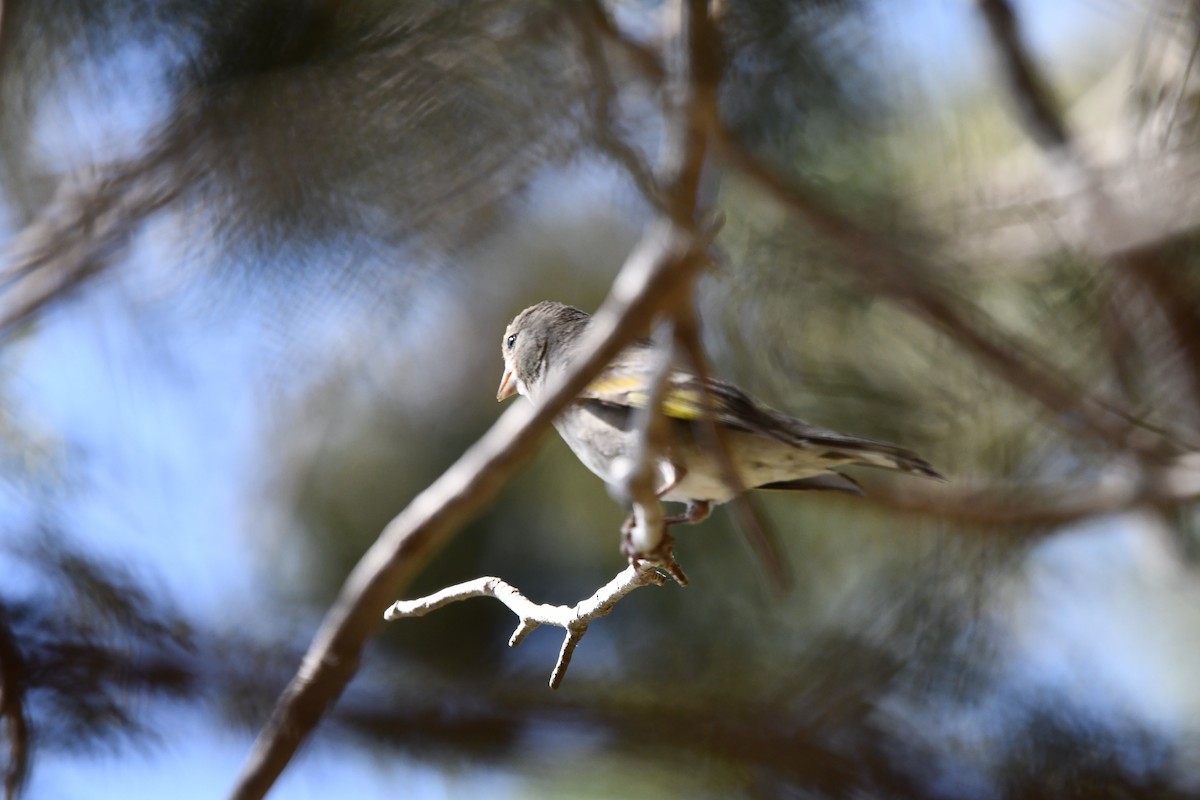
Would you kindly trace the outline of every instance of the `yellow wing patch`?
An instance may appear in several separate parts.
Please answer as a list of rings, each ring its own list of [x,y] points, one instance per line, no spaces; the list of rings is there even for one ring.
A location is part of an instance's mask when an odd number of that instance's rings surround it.
[[[613,373],[604,375],[592,382],[585,391],[585,395],[607,402],[637,407],[646,407],[649,397],[644,388],[645,380],[643,375],[624,373]],[[662,404],[662,412],[670,417],[686,421],[694,421],[702,418],[704,414],[704,399],[698,390],[679,387],[670,387]]]
[[[701,419],[704,414],[704,399],[698,391],[682,389],[673,389],[668,392],[662,404],[663,413],[670,417],[688,421]]]
[[[612,398],[638,390],[645,384],[640,375],[616,372],[603,374],[588,385],[584,394],[602,399]]]

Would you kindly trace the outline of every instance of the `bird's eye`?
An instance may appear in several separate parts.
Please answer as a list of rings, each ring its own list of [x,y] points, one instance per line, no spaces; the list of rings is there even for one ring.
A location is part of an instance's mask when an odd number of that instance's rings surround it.
[[[515,342],[517,338],[517,334],[513,333],[508,336],[506,340],[506,347],[511,350],[514,346]]]

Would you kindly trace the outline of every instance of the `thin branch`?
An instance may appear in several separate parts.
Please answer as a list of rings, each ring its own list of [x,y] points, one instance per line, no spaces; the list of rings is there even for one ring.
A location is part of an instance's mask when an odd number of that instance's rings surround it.
[[[394,603],[383,616],[389,621],[422,616],[452,603],[476,597],[491,597],[500,601],[518,617],[519,623],[509,642],[510,647],[517,647],[530,632],[543,625],[558,627],[565,630],[563,645],[549,682],[550,689],[558,689],[564,678],[574,650],[592,622],[611,613],[618,602],[637,588],[650,585],[662,585],[666,578],[653,567],[630,565],[590,597],[572,606],[540,604],[532,602],[513,586],[496,577],[484,577],[446,588],[426,597]]]
[[[1044,80],[1037,70],[1020,37],[1017,17],[1007,0],[979,0],[978,5],[987,24],[1001,62],[1003,75],[1025,126],[1031,137],[1044,149],[1070,148],[1070,135]]]
[[[717,118],[717,92],[722,60],[719,35],[708,16],[708,0],[674,0],[666,17],[675,28],[675,35],[667,51],[667,75],[664,88],[666,106],[664,144],[658,174],[670,217],[678,224],[693,227],[700,184],[713,123]]]
[[[1187,93],[1188,84],[1200,51],[1200,27],[1196,26],[1200,19],[1200,8],[1193,2],[1192,7],[1192,15],[1193,39],[1178,90],[1159,144],[1164,148],[1169,145],[1171,135],[1181,110],[1185,104]]]
[[[999,57],[1001,71],[1027,134],[1042,150],[1068,186],[1082,184],[1086,189],[1080,197],[1079,209],[1089,231],[1103,244],[1102,251],[1135,280],[1144,285],[1148,293],[1162,309],[1179,350],[1188,366],[1194,405],[1200,408],[1200,317],[1174,271],[1162,262],[1164,247],[1129,248],[1128,243],[1136,240],[1134,233],[1140,226],[1116,201],[1081,150],[1059,111],[1020,34],[1018,19],[1008,0],[977,0],[987,25],[993,46]],[[1182,80],[1186,82],[1192,63],[1191,58]]]
[[[1061,424],[1121,450],[1136,446],[1128,440],[1128,425],[1118,423],[1107,406],[1067,380],[1062,369],[1044,363],[1031,349],[1015,338],[989,326],[983,317],[967,318],[950,299],[929,286],[920,276],[930,271],[922,258],[880,241],[873,234],[823,204],[814,193],[795,180],[787,180],[743,148],[723,127],[718,126],[713,141],[717,154],[751,183],[840,248],[847,257],[843,264],[865,284],[930,322],[972,352],[1002,380],[1045,406]]]
[[[641,74],[656,82],[660,81],[667,75],[661,54],[651,47],[634,41],[620,31],[615,22],[599,0],[582,0],[582,4],[588,8],[590,18],[597,31],[607,40],[620,49]]]
[[[1187,374],[1193,400],[1192,407],[1200,413],[1200,317],[1194,305],[1194,292],[1178,271],[1165,263],[1161,249],[1150,248],[1123,254],[1120,260],[1122,271],[1138,282],[1161,310],[1167,326],[1187,368]]]
[[[664,108],[665,136],[655,182],[664,212],[676,223],[695,231],[698,194],[708,146],[708,129],[716,114],[716,89],[720,68],[719,41],[709,19],[707,0],[676,0],[667,9],[663,19],[676,30],[667,52],[670,71],[665,87]],[[626,525],[631,559],[646,558],[665,569],[683,586],[688,581],[674,558],[656,486],[657,464],[667,449],[667,421],[661,411],[675,357],[674,319],[689,315],[693,287],[690,283],[677,286],[659,333],[658,361],[650,373],[646,407],[637,415],[636,428],[639,433],[633,464],[621,489],[633,503],[633,512]]]
[[[55,197],[14,240],[0,262],[0,339],[11,334],[13,330],[96,274],[109,267],[147,218],[179,196],[198,175],[175,174],[165,168],[178,160],[174,139],[169,132],[156,147],[140,158],[112,165],[82,169],[63,181]]]
[[[612,24],[606,12],[598,3],[588,2],[569,7],[567,16],[574,24],[579,34],[581,51],[588,66],[592,82],[592,89],[587,98],[592,117],[592,135],[597,145],[624,169],[646,199],[653,207],[660,210],[664,208],[661,190],[650,167],[640,152],[626,141],[616,127],[614,106],[618,103],[618,92],[598,33]]]
[[[648,394],[645,406],[635,411],[633,427],[638,433],[630,470],[616,488],[634,505],[625,533],[629,538],[629,556],[634,559],[647,559],[654,563],[662,563],[681,585],[688,583],[672,554],[664,516],[658,497],[658,464],[668,453],[667,417],[661,413],[674,362],[673,323],[668,320],[661,323],[655,338],[657,347],[653,350],[656,361],[647,374]],[[666,475],[661,476],[668,482],[674,482],[673,468],[668,466]]]
[[[25,672],[24,663],[13,632],[3,608],[0,608],[0,721],[4,721],[8,742],[8,756],[4,774],[4,790],[6,800],[15,800],[23,786],[28,772],[30,752],[29,745],[29,728],[25,708]]]
[[[1120,513],[1144,506],[1176,508],[1200,502],[1200,464],[1194,456],[1184,456],[1156,469],[1144,480],[1135,476],[1093,483],[1090,487],[1071,486],[1039,487],[1022,486],[977,488],[944,486],[934,493],[920,486],[892,485],[873,487],[865,501],[879,506],[891,514],[906,514],[952,521],[962,525],[995,528],[1008,537],[1015,536],[1016,529],[1052,530],[1077,520]]]
[[[752,547],[774,589],[781,594],[791,586],[791,579],[782,550],[772,530],[762,523],[747,495],[743,493],[744,487],[733,462],[724,428],[716,423],[713,397],[707,390],[710,375],[699,332],[699,323],[693,308],[689,307],[676,316],[675,328],[676,344],[683,352],[699,383],[706,388],[702,395],[702,429],[706,437],[705,446],[715,454],[723,483],[735,488],[732,504],[734,516],[739,529]]]

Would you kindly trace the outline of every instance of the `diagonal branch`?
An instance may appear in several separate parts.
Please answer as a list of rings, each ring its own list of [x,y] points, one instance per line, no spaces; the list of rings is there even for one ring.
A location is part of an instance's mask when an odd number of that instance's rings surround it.
[[[422,616],[452,603],[476,597],[492,597],[503,603],[518,617],[519,623],[509,642],[509,647],[516,647],[536,628],[545,625],[563,628],[565,632],[563,645],[549,682],[550,689],[559,689],[576,647],[592,622],[611,613],[619,601],[636,589],[650,585],[663,585],[665,576],[650,565],[636,566],[630,565],[590,597],[572,606],[537,604],[528,599],[516,588],[496,577],[484,577],[446,588],[426,597],[394,603],[384,615],[388,621]]]
[[[259,736],[230,796],[239,800],[262,798],[357,670],[364,643],[382,621],[382,613],[398,588],[411,578],[430,555],[494,498],[513,473],[528,459],[553,418],[654,318],[689,296],[703,247],[690,227],[705,141],[696,135],[698,97],[715,100],[715,84],[704,91],[684,90],[682,103],[668,107],[662,171],[672,217],[652,222],[614,281],[610,295],[594,317],[580,351],[585,354],[567,372],[553,377],[544,402],[536,408],[527,404],[512,406],[477,443],[390,523],[352,571],[298,669]],[[672,9],[679,21],[677,38],[689,48],[709,45],[716,34],[688,35],[694,27],[708,28],[705,0],[685,0]],[[697,75],[686,72],[693,82],[711,74],[711,64]],[[676,59],[682,69],[689,69],[689,55]]]
[[[554,417],[654,318],[689,264],[690,235],[671,224],[656,224],[649,229],[618,275],[611,294],[594,317],[581,351],[587,354],[556,378],[542,405],[518,404],[509,408],[484,436],[391,522],[353,570],[321,626],[295,677],[289,684],[259,736],[231,797],[242,799],[263,797],[304,740],[356,672],[364,641],[374,633],[391,598],[456,531],[492,501],[506,482],[529,458]]]
[[[1002,73],[1009,90],[1015,101],[1021,118],[1030,136],[1044,149],[1071,148],[1071,138],[1044,79],[1037,70],[1020,37],[1017,16],[1007,0],[979,0],[978,5],[985,20],[1001,61]]]

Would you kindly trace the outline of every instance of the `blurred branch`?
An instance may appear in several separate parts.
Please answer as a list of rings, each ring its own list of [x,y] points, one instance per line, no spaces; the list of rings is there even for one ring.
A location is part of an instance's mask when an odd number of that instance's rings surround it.
[[[617,492],[632,503],[632,511],[623,528],[626,552],[634,565],[644,558],[662,565],[680,585],[687,585],[687,580],[672,553],[672,538],[666,530],[666,522],[658,495],[659,488],[656,481],[659,474],[656,466],[669,450],[669,436],[666,428],[667,418],[661,411],[672,370],[674,355],[672,322],[664,320],[656,334],[656,361],[647,375],[648,393],[645,407],[634,412],[632,427],[638,434],[631,467],[617,487]],[[679,478],[672,473],[664,477],[669,487]]]
[[[173,145],[162,143],[144,157],[103,168],[82,169],[63,181],[56,196],[14,240],[0,264],[0,337],[10,335],[13,329],[109,266],[148,217],[177,197],[190,182],[182,176],[164,174],[163,168],[175,155]]]
[[[653,48],[634,41],[621,32],[612,18],[607,12],[600,0],[583,0],[582,4],[587,8],[590,20],[600,34],[629,58],[640,73],[656,81],[661,81],[667,74],[660,54]]]
[[[743,493],[744,487],[732,459],[725,429],[716,423],[713,396],[708,390],[702,393],[703,412],[701,429],[706,439],[705,444],[716,456],[722,482],[735,488],[732,504],[732,511],[737,525],[753,549],[773,588],[781,594],[791,586],[791,577],[787,570],[787,563],[773,530],[763,524],[748,496]],[[690,308],[680,310],[675,320],[676,347],[682,350],[700,385],[708,388],[710,375],[700,336],[699,323],[694,309]]]
[[[1039,529],[1054,528],[1082,519],[1126,512],[1141,506],[1174,507],[1189,505],[1200,501],[1200,465],[1194,453],[1163,467],[1146,479],[1130,477],[1098,481],[1091,486],[1023,487],[973,489],[942,486],[935,492],[919,486],[873,486],[866,500],[885,508],[888,512],[922,516],[974,526],[999,527],[1009,537],[1015,528]]]
[[[795,179],[785,180],[780,174],[747,151],[721,126],[715,127],[714,147],[721,158],[773,199],[839,247],[848,258],[843,264],[864,284],[895,301],[950,336],[975,355],[1005,382],[1044,405],[1062,424],[1121,451],[1133,447],[1126,424],[1117,424],[1107,407],[1062,377],[1065,371],[1043,362],[1027,345],[989,325],[980,313],[969,318],[946,296],[929,286],[921,276],[932,271],[921,258],[882,241],[848,218],[825,206],[819,198]]]
[[[668,7],[665,27],[675,33],[667,50],[667,71],[665,83],[665,130],[658,175],[671,219],[676,223],[691,228],[696,214],[699,188],[712,128],[718,114],[717,95],[722,60],[720,38],[708,15],[708,3],[704,0],[675,0]]]
[[[7,765],[4,772],[4,788],[6,800],[15,800],[24,784],[29,764],[29,729],[25,711],[25,668],[17,642],[4,608],[0,605],[0,720],[5,723],[8,742],[8,752]]]
[[[1032,138],[1045,149],[1071,147],[1065,124],[1057,110],[1043,79],[1036,69],[1020,38],[1016,16],[1007,0],[979,0],[978,4],[987,24],[997,51],[1001,59],[1004,76],[1009,89],[1017,103],[1023,121]]]
[[[455,531],[487,505],[532,452],[553,418],[641,331],[661,312],[690,300],[695,268],[704,261],[695,255],[696,244],[690,225],[695,202],[695,182],[704,154],[704,140],[697,137],[692,105],[670,105],[663,165],[672,217],[652,222],[616,277],[610,295],[594,317],[580,352],[587,354],[554,382],[541,406],[515,405],[471,448],[388,525],[349,576],[304,659],[256,741],[231,796],[240,799],[264,797],[306,737],[356,672],[364,643],[379,624],[389,599]],[[688,84],[680,95],[668,93],[668,103],[714,101],[715,85],[698,90],[692,85],[710,75],[689,69],[692,49],[711,41],[716,33],[689,35],[695,28],[708,28],[705,0],[687,0],[678,4],[680,50],[688,50],[678,60]],[[689,118],[671,123],[676,114]]]
[[[1063,183],[1072,186],[1082,182],[1086,191],[1076,196],[1080,214],[1087,228],[1117,265],[1143,286],[1161,309],[1188,366],[1194,406],[1200,406],[1200,317],[1177,275],[1164,264],[1165,243],[1130,248],[1129,244],[1136,240],[1137,223],[1116,201],[1098,174],[1088,162],[1065,122],[1020,35],[1019,20],[1008,0],[979,0],[978,4],[999,58],[1002,73],[1017,110],[1017,116],[1028,134],[1060,172]],[[1185,83],[1190,71],[1190,62],[1180,81]]]
[[[1161,139],[1164,146],[1170,142],[1172,132],[1179,117],[1181,109],[1186,105],[1188,83],[1200,52],[1200,24],[1200,6],[1192,1],[1190,10],[1194,29],[1186,63],[1168,117]]]
[[[575,648],[586,632],[590,623],[609,614],[618,602],[637,588],[649,585],[662,585],[666,578],[651,566],[630,565],[607,584],[599,589],[589,598],[573,606],[538,604],[532,602],[511,585],[496,577],[484,577],[443,589],[427,597],[394,603],[383,616],[388,620],[419,617],[452,603],[475,597],[493,597],[501,602],[518,616],[520,621],[509,641],[509,647],[517,647],[538,626],[547,625],[563,628],[566,632],[559,656],[549,681],[550,689],[557,689],[561,684]]]
[[[694,228],[700,182],[708,146],[708,124],[716,115],[716,94],[720,65],[719,40],[710,21],[707,0],[674,0],[664,15],[665,28],[676,30],[668,51],[668,71],[664,89],[664,141],[657,177],[663,212],[677,224]],[[643,558],[660,565],[682,586],[688,583],[672,552],[672,541],[659,500],[655,466],[667,452],[666,416],[661,413],[675,353],[674,320],[692,300],[691,284],[680,288],[660,328],[659,360],[650,376],[649,396],[643,412],[636,416],[637,443],[633,465],[622,488],[634,505],[623,530],[628,537],[628,555],[634,563]],[[706,261],[697,258],[696,267]]]
[[[1177,270],[1164,263],[1166,256],[1165,248],[1148,248],[1127,253],[1120,258],[1120,263],[1126,273],[1134,277],[1162,311],[1166,323],[1172,334],[1175,346],[1181,354],[1188,369],[1188,376],[1191,388],[1193,408],[1200,413],[1200,315],[1195,307],[1193,294]]]
[[[614,122],[618,97],[617,89],[598,31],[609,30],[613,24],[599,2],[586,2],[569,8],[567,15],[578,30],[582,53],[590,71],[592,86],[587,99],[592,118],[592,137],[599,148],[623,168],[649,203],[661,211],[663,202],[659,185],[655,180],[651,169],[639,151],[623,139]]]

